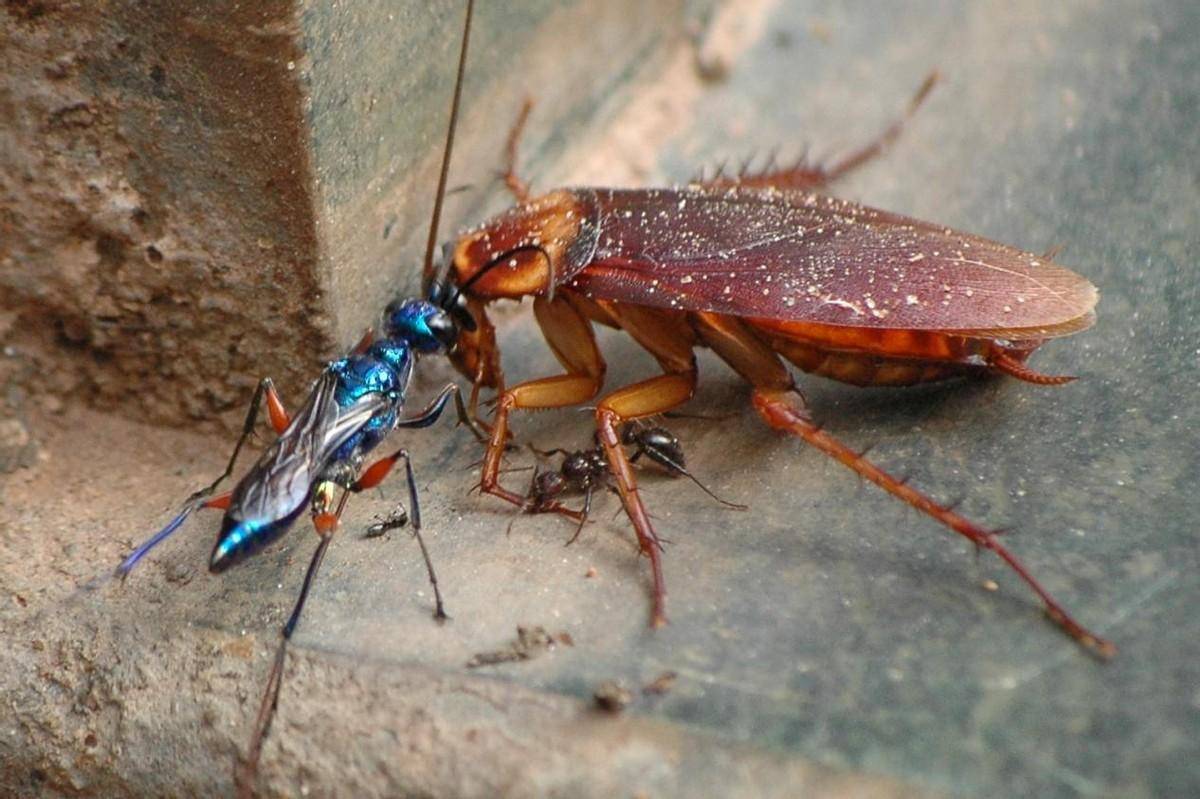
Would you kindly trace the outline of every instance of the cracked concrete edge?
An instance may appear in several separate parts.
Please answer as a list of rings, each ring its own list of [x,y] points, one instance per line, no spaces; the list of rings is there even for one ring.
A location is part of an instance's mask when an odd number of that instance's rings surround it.
[[[177,424],[237,416],[257,379],[270,374],[289,394],[303,389],[320,360],[353,341],[396,292],[415,289],[461,35],[462,3],[341,5],[322,0],[279,0],[250,4],[222,0],[201,6],[116,0],[102,5],[49,2],[0,4],[0,342],[10,354],[0,361],[0,386],[10,395],[76,400],[133,417]],[[657,68],[666,54],[685,43],[683,20],[712,0],[537,0],[519,7],[484,3],[476,15],[452,185],[469,184],[448,206],[441,238],[503,196],[495,176],[505,135],[525,94],[539,101],[523,150],[538,172],[563,159],[566,142],[586,138],[600,109]]]
[[[387,662],[370,662],[309,650],[290,650],[277,717],[265,747],[255,792],[262,796],[333,796],[588,797],[633,796],[852,796],[885,799],[929,795],[893,780],[863,775],[740,744],[662,721],[605,713],[575,699],[533,691],[496,679]],[[37,619],[20,627],[0,657],[0,684],[5,718],[0,729],[0,791],[12,796],[207,796],[232,794],[235,757],[244,754],[274,640],[185,627],[172,637],[150,640],[146,628],[117,625],[101,606],[73,607],[73,637],[56,637]]]

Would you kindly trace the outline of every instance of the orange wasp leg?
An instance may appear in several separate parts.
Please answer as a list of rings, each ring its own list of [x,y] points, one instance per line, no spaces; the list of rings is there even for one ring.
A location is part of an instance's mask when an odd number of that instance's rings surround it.
[[[209,485],[193,493],[184,504],[189,505],[210,495],[220,483],[231,475],[237,459],[245,443],[253,434],[257,423],[259,411],[265,399],[271,425],[277,434],[281,434],[290,423],[290,418],[275,388],[272,379],[268,377],[261,380],[253,396],[243,425],[243,429],[224,471]]]
[[[818,427],[812,420],[805,403],[786,369],[768,348],[733,318],[698,313],[700,334],[712,348],[754,386],[753,403],[756,410],[771,427],[797,436],[893,495],[963,536],[979,547],[995,552],[1040,598],[1050,619],[1088,650],[1103,658],[1109,658],[1117,652],[1114,645],[1089,631],[1073,619],[1033,577],[1022,563],[1001,544],[996,534],[981,527],[892,476]]]
[[[234,772],[239,796],[253,796],[252,779],[261,756],[262,746],[277,709],[287,646],[294,632],[314,580],[330,543],[339,525],[350,494],[374,487],[381,483],[398,461],[404,460],[409,491],[413,533],[421,550],[435,597],[435,618],[440,622],[447,618],[436,575],[427,548],[420,534],[421,523],[414,471],[407,450],[401,449],[391,455],[382,458],[363,470],[359,478],[340,494],[335,509],[334,500],[339,486],[331,482],[322,482],[316,487],[313,502],[312,521],[320,539],[306,572],[299,597],[283,629],[255,723],[253,738],[245,762]],[[448,387],[417,416],[406,420],[412,426],[422,426],[426,420],[437,419],[448,393],[453,390],[457,398],[457,389]],[[228,495],[210,500],[207,506],[220,507],[217,503]]]
[[[208,485],[194,492],[188,497],[179,513],[152,537],[134,549],[116,568],[114,574],[124,579],[146,554],[180,528],[193,511],[203,508],[228,509],[231,492],[211,497],[219,485],[232,474],[237,459],[245,443],[254,433],[260,410],[265,398],[271,423],[277,433],[282,433],[291,422],[270,378],[263,378],[258,385],[253,396],[238,440],[223,472]]]
[[[320,540],[307,568],[298,599],[282,631],[255,722],[253,735],[245,760],[235,768],[234,779],[238,798],[248,799],[255,795],[253,781],[261,756],[263,743],[269,731],[278,706],[288,644],[295,630],[308,595],[348,500],[350,491],[343,491],[335,511],[331,512],[334,487],[332,483],[319,485],[312,518]]]
[[[525,506],[525,496],[510,491],[499,485],[498,477],[508,434],[508,418],[513,409],[534,410],[563,407],[581,404],[597,396],[603,384],[605,365],[597,347],[591,325],[567,298],[561,297],[549,301],[539,296],[534,299],[534,312],[545,339],[567,374],[524,382],[505,391],[499,397],[492,426],[492,434],[485,453],[480,485],[481,492],[497,496],[518,506]],[[556,502],[543,509],[579,519],[580,514]]]

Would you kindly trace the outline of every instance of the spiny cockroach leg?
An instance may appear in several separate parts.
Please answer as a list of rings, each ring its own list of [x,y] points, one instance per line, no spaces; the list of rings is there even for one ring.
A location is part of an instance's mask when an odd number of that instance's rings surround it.
[[[920,492],[902,484],[871,462],[862,458],[835,438],[819,430],[810,420],[807,411],[792,393],[777,390],[755,389],[753,397],[754,407],[772,428],[792,433],[839,461],[865,478],[983,548],[993,551],[1034,591],[1043,603],[1046,614],[1068,634],[1097,656],[1107,659],[1116,654],[1116,647],[1110,642],[1096,635],[1074,620],[1060,604],[1045,590],[1020,561],[1000,543],[995,533],[984,529]]]
[[[518,202],[525,202],[529,196],[528,183],[520,178],[517,173],[517,166],[519,143],[532,108],[533,102],[531,98],[527,97],[509,134],[506,144],[504,181],[509,190]]]

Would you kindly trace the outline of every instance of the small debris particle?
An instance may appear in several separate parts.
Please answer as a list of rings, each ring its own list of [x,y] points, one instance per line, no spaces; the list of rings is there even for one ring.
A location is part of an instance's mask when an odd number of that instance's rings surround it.
[[[12,473],[18,469],[31,467],[36,463],[38,454],[38,447],[25,426],[19,419],[11,418],[0,421],[0,474]]]
[[[550,635],[543,626],[529,627],[518,625],[516,629],[516,640],[501,649],[477,653],[471,657],[466,664],[467,668],[475,668],[503,663],[530,660],[559,645],[574,646],[573,638],[565,631]]]
[[[620,713],[633,699],[631,692],[615,680],[606,680],[596,687],[593,696],[596,705],[599,709],[612,714]]]
[[[830,44],[833,35],[831,26],[824,20],[813,18],[808,21],[807,28],[808,34],[815,40],[824,45]]]
[[[673,671],[665,671],[641,689],[644,695],[665,695],[672,689],[678,677],[677,673]]]
[[[599,574],[594,566],[590,566],[585,573],[585,578],[590,579],[594,578]]]
[[[993,592],[997,591],[999,586],[994,580],[988,579],[982,583],[984,589],[988,591]]]

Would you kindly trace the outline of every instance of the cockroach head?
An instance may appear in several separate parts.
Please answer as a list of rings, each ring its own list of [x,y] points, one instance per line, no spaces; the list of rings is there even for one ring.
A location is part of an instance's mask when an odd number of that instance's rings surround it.
[[[384,329],[388,338],[401,338],[416,350],[422,352],[432,352],[442,349],[450,350],[457,340],[459,327],[453,315],[438,305],[429,301],[417,299],[395,300],[386,307],[384,314]]]

